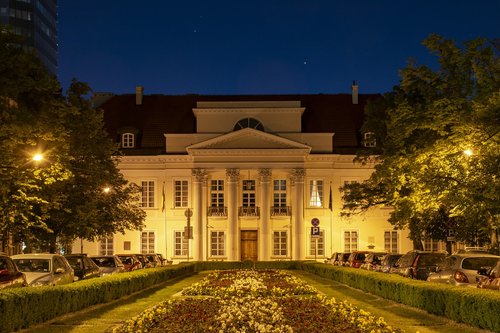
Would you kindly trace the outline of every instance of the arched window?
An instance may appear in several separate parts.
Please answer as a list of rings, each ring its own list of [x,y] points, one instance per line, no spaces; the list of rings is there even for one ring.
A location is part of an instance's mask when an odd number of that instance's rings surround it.
[[[257,130],[264,131],[264,127],[262,123],[259,121],[253,118],[245,118],[240,120],[239,120],[234,127],[233,131],[236,131],[245,128],[252,128]]]
[[[134,148],[135,146],[135,137],[133,133],[123,133],[122,136],[122,148]]]

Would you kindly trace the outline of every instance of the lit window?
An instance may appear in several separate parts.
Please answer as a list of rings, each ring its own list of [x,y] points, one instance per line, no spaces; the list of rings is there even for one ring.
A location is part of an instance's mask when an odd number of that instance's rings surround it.
[[[317,237],[310,236],[310,255],[313,256],[322,256],[325,254],[324,249],[324,232],[325,231],[321,230],[319,236]]]
[[[276,256],[286,256],[287,254],[287,232],[285,231],[274,231],[273,236],[273,254]]]
[[[346,252],[350,252],[357,251],[358,249],[358,232],[356,231],[344,231],[344,251]]]
[[[174,183],[174,195],[175,193],[174,203],[176,208],[187,208],[188,206],[188,181],[186,180],[176,180]]]
[[[323,181],[321,180],[311,180],[309,184],[310,184],[309,189],[309,206],[312,207],[323,207]]]
[[[130,133],[126,133],[122,134],[122,148],[133,148],[135,147],[134,138],[134,134]]]
[[[154,207],[154,194],[155,186],[154,181],[142,181],[141,184],[142,191],[141,194],[141,207],[150,208]]]
[[[210,238],[211,242],[211,248],[210,252],[211,256],[224,256],[225,253],[224,248],[224,239],[225,241],[224,232],[222,231],[212,231],[211,234]]]
[[[365,132],[364,135],[363,145],[366,147],[376,147],[376,137],[374,132]]]
[[[141,235],[141,253],[155,253],[155,235],[154,231],[143,231]]]

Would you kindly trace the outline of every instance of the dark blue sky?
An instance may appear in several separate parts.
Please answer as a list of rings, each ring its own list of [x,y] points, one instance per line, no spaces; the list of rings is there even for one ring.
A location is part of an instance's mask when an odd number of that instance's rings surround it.
[[[136,85],[144,86],[146,94],[248,94],[333,93],[349,92],[353,80],[358,81],[360,93],[381,93],[389,91],[399,82],[398,70],[405,66],[409,58],[415,58],[418,63],[432,65],[435,60],[420,43],[432,32],[460,42],[478,37],[500,38],[500,0],[432,0],[414,1],[357,0],[345,1],[323,0],[232,0],[228,1],[152,0],[59,0],[59,77],[65,89],[73,77],[88,83],[94,91],[121,93],[133,93]]]

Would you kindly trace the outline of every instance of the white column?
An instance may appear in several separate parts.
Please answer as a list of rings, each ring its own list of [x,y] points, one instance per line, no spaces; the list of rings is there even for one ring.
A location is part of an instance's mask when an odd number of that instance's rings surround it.
[[[259,260],[265,261],[270,259],[269,255],[270,235],[269,225],[270,207],[270,203],[269,192],[271,179],[272,174],[271,169],[259,169],[259,175],[261,200],[260,204],[261,210],[261,224],[259,230],[259,238],[258,240],[260,249],[259,254]]]
[[[240,173],[239,169],[226,169],[227,194],[228,220],[227,232],[228,232],[227,238],[227,242],[228,260],[233,261],[240,260],[239,255],[238,215],[238,185],[240,178]]]
[[[305,249],[304,220],[304,191],[305,169],[300,168],[296,169],[293,169],[291,173],[292,186],[294,186],[294,196],[293,200],[294,204],[292,208],[293,219],[291,241],[292,239],[292,259],[297,260],[301,260],[305,258]]]
[[[193,183],[193,215],[192,219],[193,231],[193,260],[198,261],[203,260],[203,195],[202,186],[205,180],[206,176],[206,171],[202,169],[192,169]]]

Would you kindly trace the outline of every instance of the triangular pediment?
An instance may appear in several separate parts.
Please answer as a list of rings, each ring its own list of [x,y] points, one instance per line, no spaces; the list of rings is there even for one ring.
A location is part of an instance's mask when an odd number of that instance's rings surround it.
[[[221,135],[211,139],[191,145],[187,149],[188,151],[205,149],[215,150],[220,149],[224,150],[229,149],[252,149],[250,150],[259,149],[279,149],[305,150],[310,151],[311,147],[282,137],[261,131],[249,128],[245,128],[237,131]]]

